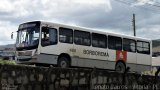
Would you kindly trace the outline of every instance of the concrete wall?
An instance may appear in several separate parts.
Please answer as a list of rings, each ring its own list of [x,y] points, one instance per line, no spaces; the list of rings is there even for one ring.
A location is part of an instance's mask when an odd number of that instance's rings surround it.
[[[141,75],[133,73],[118,73],[113,71],[103,70],[94,69],[74,68],[70,69],[54,68],[55,67],[50,68],[40,67],[22,66],[16,65],[17,66],[11,65],[0,65],[0,80],[1,82],[0,86],[0,90],[98,90],[123,89],[150,89],[148,90],[160,89],[160,78],[158,77],[143,75]]]

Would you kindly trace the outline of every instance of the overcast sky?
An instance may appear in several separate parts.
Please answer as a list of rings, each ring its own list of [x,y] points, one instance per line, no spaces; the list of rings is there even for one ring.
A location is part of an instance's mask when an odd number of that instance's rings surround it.
[[[89,28],[100,29],[123,34],[128,35],[133,35],[132,23],[132,14],[135,13],[136,15],[136,24],[137,36],[140,37],[151,39],[160,39],[160,0],[2,0],[0,4],[0,45],[15,43],[15,40],[11,40],[10,38],[11,32],[13,32],[17,31],[19,23],[20,24],[29,21],[38,20],[42,20],[44,21],[60,23],[85,27]]]

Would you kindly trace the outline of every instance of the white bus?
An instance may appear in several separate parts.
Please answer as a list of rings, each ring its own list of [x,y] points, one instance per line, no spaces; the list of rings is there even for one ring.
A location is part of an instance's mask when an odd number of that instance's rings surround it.
[[[77,27],[54,23],[39,21],[32,21],[34,22],[29,22],[21,24],[20,25],[17,32],[16,51],[16,55],[17,61],[18,63],[31,64],[35,63],[44,64],[50,64],[57,65],[60,67],[68,67],[72,66],[83,67],[88,67],[93,68],[93,67],[105,69],[109,69],[123,71],[127,68],[125,67],[130,67],[131,72],[132,71],[142,71],[147,70],[151,68],[152,48],[152,44],[151,40],[130,36],[123,35],[111,33],[109,33],[106,31],[100,31]]]

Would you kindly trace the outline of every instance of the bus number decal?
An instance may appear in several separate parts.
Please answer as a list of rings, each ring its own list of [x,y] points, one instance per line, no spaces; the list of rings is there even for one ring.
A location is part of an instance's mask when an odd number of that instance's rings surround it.
[[[127,57],[127,52],[123,51],[118,51],[117,49],[116,54],[116,61],[121,60],[125,61],[126,63]]]
[[[72,49],[71,47],[70,52],[76,52],[76,49]]]

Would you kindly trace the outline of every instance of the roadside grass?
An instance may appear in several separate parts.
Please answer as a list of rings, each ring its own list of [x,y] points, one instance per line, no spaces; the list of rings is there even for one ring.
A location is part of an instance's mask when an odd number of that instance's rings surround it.
[[[6,60],[0,59],[0,64],[3,65],[5,64],[16,65],[16,62],[13,60]]]

